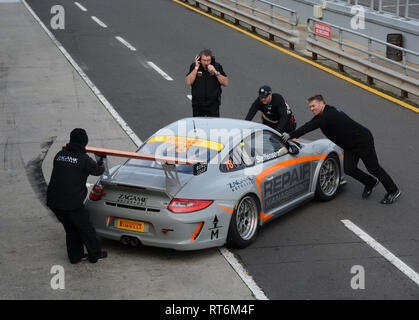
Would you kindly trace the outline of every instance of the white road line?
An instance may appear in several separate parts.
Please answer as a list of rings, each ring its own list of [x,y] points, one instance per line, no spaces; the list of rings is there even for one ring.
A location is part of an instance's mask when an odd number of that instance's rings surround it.
[[[116,36],[115,38],[127,47],[132,51],[136,51],[136,48],[131,45],[131,44],[121,37],[120,36]]]
[[[153,62],[149,61],[147,62],[149,66],[150,66],[160,74],[164,78],[169,81],[173,81],[173,79],[162,70],[156,65]]]
[[[79,3],[77,2],[75,2],[73,3],[83,11],[85,12],[88,10],[86,8]]]
[[[419,275],[411,268],[380,244],[374,239],[361,229],[349,220],[340,220],[347,228],[353,232],[375,250],[396,267],[408,277],[418,285],[419,285]]]
[[[232,252],[225,248],[219,248],[220,253],[222,254],[227,261],[237,273],[240,277],[245,283],[252,292],[257,300],[269,300],[265,294],[262,290],[244,268],[238,260],[237,260]]]
[[[50,31],[43,23],[40,19],[32,9],[26,2],[25,0],[22,0],[23,3],[28,10],[58,48],[72,65],[86,83],[112,116],[127,134],[134,142],[138,147],[143,143],[113,107],[78,65],[66,50]]]
[[[107,25],[101,21],[101,20],[94,16],[91,16],[92,19],[98,24],[102,27],[105,28],[107,28]]]

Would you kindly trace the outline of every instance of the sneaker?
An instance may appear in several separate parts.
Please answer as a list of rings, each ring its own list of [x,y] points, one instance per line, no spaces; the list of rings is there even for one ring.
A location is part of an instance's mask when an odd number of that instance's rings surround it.
[[[372,193],[373,188],[374,188],[378,185],[379,181],[376,179],[374,184],[370,186],[365,186],[364,190],[362,194],[362,198],[365,199],[367,199]]]
[[[400,197],[401,193],[399,189],[398,188],[395,192],[391,193],[387,193],[383,199],[381,201],[382,204],[391,204],[395,201]]]
[[[107,257],[107,252],[105,251],[101,251],[101,252],[99,256],[100,257],[94,258],[89,258],[89,262],[91,263],[95,263],[99,261],[101,261],[105,258]]]

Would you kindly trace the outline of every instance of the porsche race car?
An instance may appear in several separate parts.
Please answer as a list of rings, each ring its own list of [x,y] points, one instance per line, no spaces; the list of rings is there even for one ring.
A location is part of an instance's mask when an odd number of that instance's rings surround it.
[[[313,198],[325,201],[332,200],[345,182],[343,171],[343,151],[328,139],[283,141],[281,134],[267,126],[250,121],[222,118],[187,118],[175,122],[159,130],[143,143],[136,152],[130,152],[90,147],[86,150],[99,156],[120,156],[128,158],[123,164],[107,169],[94,186],[85,204],[98,235],[133,245],[143,245],[170,248],[178,250],[194,250],[226,245],[243,249],[254,241],[261,226]]]

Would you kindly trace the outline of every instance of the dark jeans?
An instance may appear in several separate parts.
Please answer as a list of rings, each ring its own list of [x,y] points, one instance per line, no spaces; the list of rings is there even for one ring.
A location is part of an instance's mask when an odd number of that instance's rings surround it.
[[[396,191],[397,187],[390,176],[386,172],[379,164],[377,155],[375,150],[373,137],[369,136],[368,138],[352,150],[344,150],[344,172],[350,176],[364,184],[366,186],[371,186],[375,183],[375,179],[358,168],[357,166],[360,158],[362,160],[369,173],[373,175],[381,182],[388,193],[392,193]]]
[[[96,236],[96,232],[89,219],[89,215],[85,212],[84,207],[70,211],[66,211],[54,209],[52,210],[64,227],[66,234],[67,253],[71,263],[76,263],[84,256],[84,249],[83,244],[85,245],[90,259],[96,259],[100,256],[101,250],[100,244]]]
[[[220,104],[217,100],[213,102],[208,104],[203,104],[193,103],[192,105],[193,113],[193,117],[220,117],[220,109],[219,111]]]

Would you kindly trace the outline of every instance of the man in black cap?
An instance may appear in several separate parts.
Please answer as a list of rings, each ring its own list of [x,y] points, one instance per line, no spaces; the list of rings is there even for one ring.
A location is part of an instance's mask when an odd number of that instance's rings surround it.
[[[297,138],[318,128],[324,133],[326,137],[344,150],[344,172],[360,182],[364,185],[364,190],[361,197],[365,199],[371,195],[373,188],[377,186],[380,180],[387,192],[387,193],[381,201],[382,204],[391,204],[400,197],[401,193],[391,178],[379,164],[374,145],[374,140],[370,130],[353,120],[343,112],[332,106],[326,104],[322,96],[318,94],[308,99],[310,109],[314,115],[313,119],[289,134],[284,133],[282,137],[285,141],[291,138]],[[360,158],[367,169],[373,176],[367,174],[357,167]]]
[[[289,106],[281,95],[277,93],[272,93],[271,87],[265,85],[260,87],[258,93],[258,98],[254,101],[249,110],[245,120],[251,121],[257,112],[258,111],[262,111],[262,123],[282,133],[285,132],[290,132],[295,129],[296,125],[295,119]]]
[[[88,258],[90,262],[94,263],[106,257],[107,253],[101,250],[100,244],[96,236],[96,232],[91,223],[88,215],[84,210],[84,201],[87,194],[86,182],[89,175],[99,176],[105,171],[102,158],[97,163],[86,154],[86,146],[88,142],[88,137],[85,130],[80,128],[75,128],[70,135],[70,141],[62,150],[58,152],[54,159],[53,169],[47,192],[47,205],[54,213],[58,219],[63,224],[66,234],[67,251],[70,262],[74,264],[79,262]],[[85,254],[83,245],[86,246],[88,254]]]
[[[219,109],[221,102],[221,95],[222,91],[221,86],[227,87],[229,82],[221,64],[215,61],[215,59],[210,49],[204,49],[195,57],[195,61],[190,66],[189,71],[186,77],[186,83],[191,86],[192,99],[193,117],[202,117],[206,116],[211,117],[219,117],[220,113]]]

